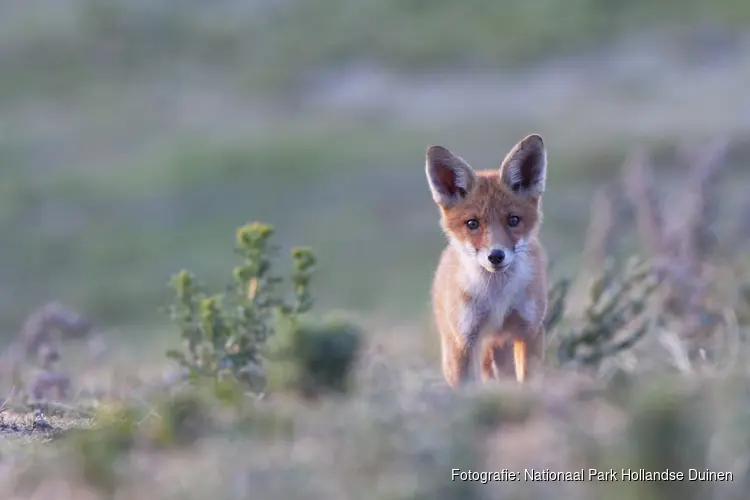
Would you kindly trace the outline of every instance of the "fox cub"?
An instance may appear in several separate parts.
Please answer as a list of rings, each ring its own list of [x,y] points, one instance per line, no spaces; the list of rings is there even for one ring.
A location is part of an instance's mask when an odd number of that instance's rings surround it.
[[[540,135],[532,134],[523,139],[506,155],[499,169],[476,171],[464,160],[442,146],[430,146],[426,152],[426,174],[432,196],[441,213],[441,226],[449,243],[440,258],[431,289],[434,319],[441,339],[442,367],[446,381],[455,388],[475,378],[478,370],[482,380],[496,379],[509,371],[512,346],[512,361],[516,379],[520,383],[526,379],[528,351],[537,351],[544,339],[543,322],[547,308],[546,255],[537,237],[542,218],[541,197],[545,189],[547,158],[545,146]]]

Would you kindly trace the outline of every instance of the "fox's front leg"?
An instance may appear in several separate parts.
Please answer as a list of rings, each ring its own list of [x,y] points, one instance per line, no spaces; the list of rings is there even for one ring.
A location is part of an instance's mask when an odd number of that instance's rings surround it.
[[[505,335],[512,339],[512,349],[513,369],[516,379],[519,383],[523,383],[527,379],[529,358],[538,351],[543,341],[543,326],[530,323],[522,317],[517,312],[513,312],[506,319],[503,330]]]
[[[480,334],[486,318],[486,314],[479,314],[469,308],[458,311],[458,316],[451,334],[443,336],[442,348],[443,362],[443,370],[446,381],[453,387],[463,386],[474,379],[478,367],[481,343]]]

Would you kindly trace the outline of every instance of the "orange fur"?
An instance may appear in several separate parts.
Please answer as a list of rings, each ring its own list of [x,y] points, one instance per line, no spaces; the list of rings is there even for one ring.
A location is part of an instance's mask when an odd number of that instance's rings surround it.
[[[456,388],[474,378],[475,369],[484,381],[508,374],[508,364],[512,364],[518,382],[526,379],[527,354],[538,351],[547,305],[546,257],[537,235],[542,218],[541,200],[546,180],[546,151],[540,136],[531,134],[521,141],[507,154],[498,170],[475,171],[462,159],[445,148],[434,146],[427,149],[426,172],[433,199],[440,208],[442,228],[450,243],[441,256],[434,278],[431,292],[434,318],[441,341],[443,373],[447,382]]]

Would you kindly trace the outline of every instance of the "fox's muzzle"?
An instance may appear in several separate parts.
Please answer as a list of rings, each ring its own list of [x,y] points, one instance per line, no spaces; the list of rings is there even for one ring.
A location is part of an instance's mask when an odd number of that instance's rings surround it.
[[[489,252],[487,259],[492,266],[497,269],[503,266],[505,259],[505,251],[502,249],[494,249]]]

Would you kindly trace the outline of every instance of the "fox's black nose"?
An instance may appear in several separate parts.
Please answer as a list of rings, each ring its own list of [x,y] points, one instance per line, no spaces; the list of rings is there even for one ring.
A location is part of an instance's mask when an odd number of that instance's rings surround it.
[[[504,250],[497,249],[496,250],[492,250],[488,257],[488,261],[495,266],[498,266],[503,263],[505,256]]]

